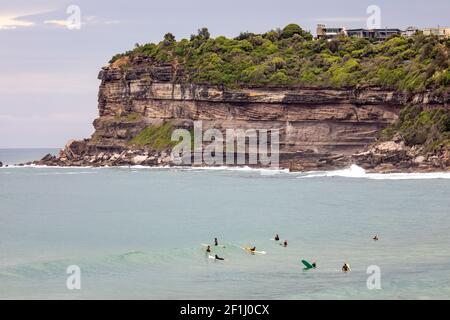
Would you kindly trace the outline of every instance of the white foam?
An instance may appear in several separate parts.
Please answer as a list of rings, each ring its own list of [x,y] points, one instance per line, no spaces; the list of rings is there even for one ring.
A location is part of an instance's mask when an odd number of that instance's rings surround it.
[[[92,171],[84,171],[74,172],[70,171],[72,172],[54,172],[38,173],[35,175],[72,175],[89,174],[95,174],[98,172]]]
[[[450,172],[442,172],[420,173],[388,173],[384,174],[380,173],[366,173],[364,169],[356,165],[351,165],[351,167],[346,169],[332,171],[318,172],[310,172],[298,177],[301,178],[306,178],[329,177],[360,178],[378,180],[410,180],[433,179],[450,179]]]
[[[124,166],[116,166],[112,167],[108,166],[99,167],[87,166],[56,166],[36,165],[32,164],[23,166],[11,165],[7,167],[0,167],[0,169],[18,169],[22,168],[51,169],[77,170],[84,169],[96,170],[107,169],[123,169],[144,170],[170,170],[193,171],[222,171],[258,173],[265,176],[284,174],[295,175],[302,179],[307,178],[333,177],[356,178],[360,178],[378,180],[410,180],[433,179],[450,179],[450,172],[411,173],[391,173],[387,174],[375,173],[366,173],[364,169],[356,165],[352,165],[348,168],[340,170],[330,171],[291,172],[287,169],[267,168],[254,168],[246,166],[209,166],[199,167],[177,166],[144,166],[140,165]],[[65,173],[68,174],[77,174],[75,173]]]

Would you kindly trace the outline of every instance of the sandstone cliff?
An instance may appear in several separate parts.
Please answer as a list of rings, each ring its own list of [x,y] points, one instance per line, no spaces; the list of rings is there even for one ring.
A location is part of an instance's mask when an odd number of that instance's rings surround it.
[[[389,170],[413,170],[420,167],[424,170],[435,168],[440,170],[448,168],[449,163],[435,160],[428,161],[428,157],[418,159],[419,155],[395,148],[389,151],[405,153],[400,159],[374,152],[373,145],[380,131],[396,120],[402,107],[407,104],[421,104],[431,108],[438,106],[448,106],[449,98],[426,93],[412,95],[376,88],[327,89],[322,88],[245,87],[229,91],[220,86],[202,85],[183,82],[183,70],[172,64],[155,64],[148,58],[136,57],[122,65],[115,63],[103,68],[98,75],[101,82],[98,98],[99,117],[94,121],[95,132],[91,138],[80,141],[71,141],[57,157],[48,157],[36,163],[51,165],[126,165],[131,164],[154,165],[171,164],[170,148],[156,150],[131,143],[134,138],[147,127],[170,123],[173,127],[190,129],[196,120],[202,120],[204,129],[216,128],[222,131],[229,129],[280,129],[280,166],[294,170],[325,170],[346,166],[355,162],[369,169],[381,168],[390,162]]]

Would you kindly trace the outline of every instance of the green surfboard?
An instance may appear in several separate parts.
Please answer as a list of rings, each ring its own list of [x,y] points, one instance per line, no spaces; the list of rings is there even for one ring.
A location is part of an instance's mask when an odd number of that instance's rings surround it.
[[[301,260],[301,262],[305,265],[305,269],[312,269],[314,268],[309,262],[305,260]]]

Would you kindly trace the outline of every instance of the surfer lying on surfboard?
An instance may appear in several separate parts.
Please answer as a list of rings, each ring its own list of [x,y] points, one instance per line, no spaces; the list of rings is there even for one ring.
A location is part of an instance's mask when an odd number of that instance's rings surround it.
[[[253,247],[241,247],[242,250],[243,248],[243,250],[248,252],[252,254],[260,254],[264,255],[267,253],[264,251],[257,251],[255,246]]]

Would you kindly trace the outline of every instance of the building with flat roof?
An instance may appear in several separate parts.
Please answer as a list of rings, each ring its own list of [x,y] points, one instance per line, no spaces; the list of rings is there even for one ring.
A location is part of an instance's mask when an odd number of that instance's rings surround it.
[[[409,37],[411,37],[417,33],[421,31],[421,30],[416,27],[411,26],[406,29],[407,30],[402,31],[402,36]]]
[[[365,29],[362,28],[358,29],[350,29],[346,30],[346,34],[350,37],[354,37],[377,40],[385,40],[388,38],[393,35],[401,35],[402,31],[399,29],[394,28],[374,29]]]
[[[448,27],[439,27],[435,28],[427,28],[423,29],[423,34],[427,36],[431,36],[432,35],[437,36],[440,38],[446,38],[446,39],[450,38],[450,28]]]
[[[352,37],[356,37],[368,39],[380,40],[384,40],[393,35],[400,35],[406,32],[399,29],[393,28],[375,29],[366,29],[362,28],[356,29],[347,29],[344,27],[328,27],[324,24],[317,24],[317,39],[332,39],[336,38],[341,35]],[[407,32],[409,33],[416,33],[417,28],[410,27],[413,28]]]
[[[332,39],[337,37],[340,35],[345,35],[345,28],[343,27],[326,27],[326,25],[322,24],[318,24],[317,27],[317,38],[320,39]]]

